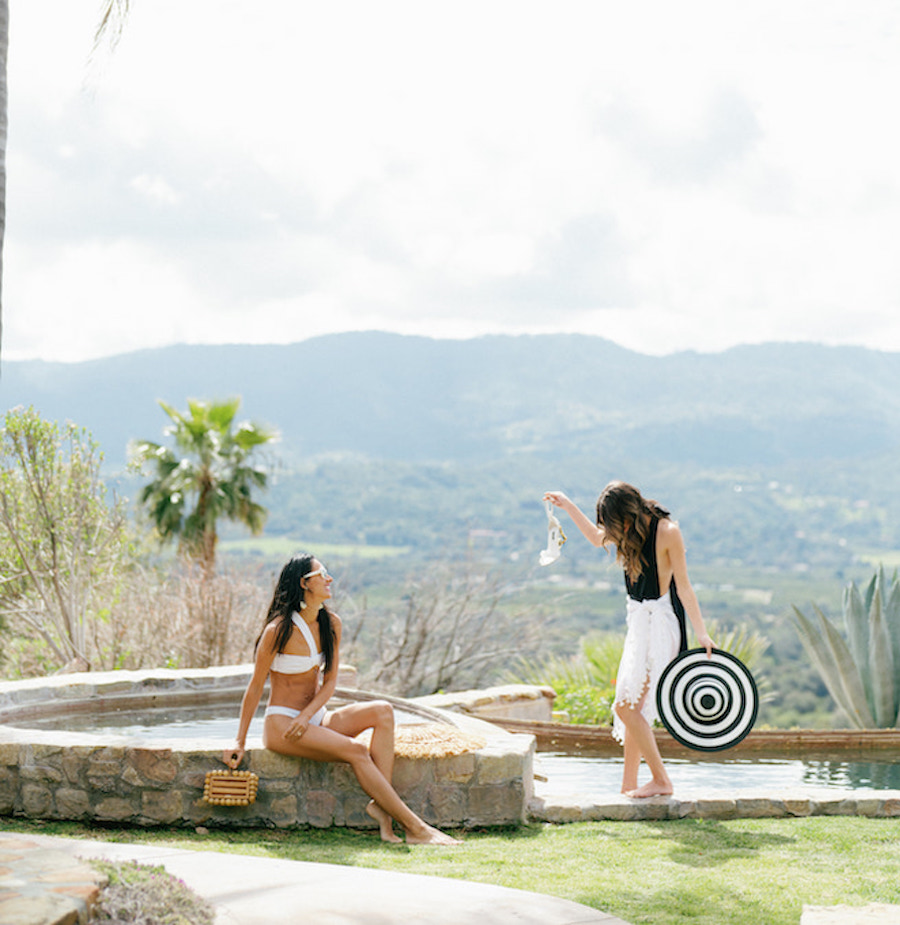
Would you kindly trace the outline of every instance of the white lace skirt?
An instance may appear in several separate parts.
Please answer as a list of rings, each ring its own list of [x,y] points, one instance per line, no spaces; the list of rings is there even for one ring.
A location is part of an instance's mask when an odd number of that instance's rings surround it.
[[[678,653],[680,644],[680,627],[668,593],[659,599],[640,601],[627,598],[627,632],[616,681],[615,704],[637,705],[646,690],[641,712],[645,719],[651,724],[659,718],[656,706],[656,688],[663,670]],[[620,743],[624,742],[625,726],[614,711],[613,736]]]

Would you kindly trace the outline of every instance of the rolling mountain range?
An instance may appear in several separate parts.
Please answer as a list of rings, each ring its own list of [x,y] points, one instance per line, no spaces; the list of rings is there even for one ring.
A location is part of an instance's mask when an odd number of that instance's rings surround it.
[[[521,453],[591,456],[615,451],[617,456],[710,466],[771,465],[790,461],[861,458],[889,453],[900,444],[900,354],[806,344],[772,344],[734,348],[718,354],[679,353],[657,358],[629,351],[601,338],[578,335],[490,336],[457,342],[366,331],[329,335],[286,346],[175,346],[71,364],[38,361],[4,362],[0,386],[3,408],[33,404],[45,418],[73,421],[87,428],[100,444],[111,468],[123,464],[130,438],[159,439],[167,420],[156,402],[161,399],[183,409],[188,398],[243,397],[241,416],[271,424],[282,432],[281,456],[289,462],[337,452],[385,460],[483,462]]]

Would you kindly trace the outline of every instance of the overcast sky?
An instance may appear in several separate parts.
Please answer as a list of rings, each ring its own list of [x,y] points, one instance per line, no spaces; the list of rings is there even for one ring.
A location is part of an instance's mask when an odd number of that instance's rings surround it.
[[[11,0],[7,237],[4,255],[4,357],[77,360],[174,343],[286,343],[333,331],[378,329],[451,338],[498,332],[576,331],[600,335],[642,352],[717,351],[739,343],[800,340],[900,350],[900,7],[894,2],[674,2],[399,0],[136,0],[119,48],[89,61],[97,0]]]

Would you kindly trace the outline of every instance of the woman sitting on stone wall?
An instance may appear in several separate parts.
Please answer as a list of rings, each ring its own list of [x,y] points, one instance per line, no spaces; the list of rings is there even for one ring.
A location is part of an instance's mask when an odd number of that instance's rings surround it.
[[[223,752],[223,761],[233,769],[238,767],[245,753],[246,736],[269,676],[270,698],[265,715],[263,741],[265,747],[283,755],[349,764],[363,790],[372,798],[366,811],[378,824],[383,841],[400,842],[393,830],[393,819],[405,830],[407,844],[457,845],[458,841],[424,822],[401,799],[391,784],[394,759],[394,718],[391,704],[381,701],[353,704],[329,712],[325,708],[335,689],[338,674],[341,620],[324,605],[331,597],[332,578],[319,560],[308,554],[293,557],[282,570],[256,647],[254,672],[243,697],[238,732],[234,747]],[[370,747],[353,737],[371,727],[372,733]]]

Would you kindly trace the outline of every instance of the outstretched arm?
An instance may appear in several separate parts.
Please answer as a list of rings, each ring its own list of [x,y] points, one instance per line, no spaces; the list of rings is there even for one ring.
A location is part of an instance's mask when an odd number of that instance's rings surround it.
[[[604,530],[589,519],[564,493],[557,491],[547,491],[544,496],[544,500],[549,501],[556,507],[560,508],[568,513],[571,519],[590,543],[596,547],[601,546],[606,538],[606,534]]]

